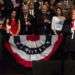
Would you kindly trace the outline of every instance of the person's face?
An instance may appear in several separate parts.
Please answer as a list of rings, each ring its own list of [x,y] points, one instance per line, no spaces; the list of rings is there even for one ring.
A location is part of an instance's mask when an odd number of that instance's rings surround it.
[[[47,2],[43,3],[49,7],[49,3]]]
[[[29,9],[32,9],[33,8],[33,4],[31,3],[30,2]]]
[[[42,8],[42,12],[47,12],[48,11],[48,7],[45,5],[43,5]]]
[[[72,20],[75,20],[75,10],[73,10],[72,13]]]
[[[61,13],[61,9],[58,8],[56,11],[57,13],[57,15],[61,15],[62,11]]]
[[[24,14],[29,13],[29,9],[27,5],[24,5],[23,8],[23,12]]]
[[[16,11],[14,11],[11,13],[11,17],[15,17],[16,15]]]

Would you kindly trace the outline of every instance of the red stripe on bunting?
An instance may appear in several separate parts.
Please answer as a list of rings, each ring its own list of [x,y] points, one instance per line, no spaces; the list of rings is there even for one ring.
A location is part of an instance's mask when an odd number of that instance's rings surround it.
[[[31,68],[32,66],[32,61],[28,61],[24,59],[21,58],[18,54],[14,53],[13,52],[9,43],[10,42],[5,42],[4,47],[7,48],[5,49],[9,51],[9,52],[14,58],[18,63],[24,67],[26,67]],[[59,47],[63,40],[63,38],[60,34],[58,37],[58,39],[55,43],[53,49],[51,53],[43,59],[41,60],[43,61],[47,61],[51,59],[51,58],[55,53]]]
[[[60,36],[59,34],[58,39],[55,43],[52,51],[47,57],[46,56],[44,60],[47,61],[51,59],[51,58],[56,52],[61,44],[63,40],[63,36],[61,34]]]
[[[7,50],[8,50],[11,55],[15,58],[16,62],[17,62],[22,65],[22,66],[31,68],[32,66],[32,61],[27,61],[21,58],[18,54],[14,53],[13,52],[11,48],[9,43],[7,42],[5,42],[4,46],[6,49]]]
[[[33,35],[35,34],[31,35],[27,35],[26,39],[29,41],[36,41],[40,40],[40,36],[38,35]]]

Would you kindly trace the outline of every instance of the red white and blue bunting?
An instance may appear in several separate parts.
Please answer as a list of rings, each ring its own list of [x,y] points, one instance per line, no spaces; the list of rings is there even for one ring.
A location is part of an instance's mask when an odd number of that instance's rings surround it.
[[[32,63],[33,61],[37,61],[41,60],[44,61],[48,61],[52,56],[53,55],[54,55],[60,45],[62,41],[62,36],[54,35],[19,35],[21,36],[17,36],[15,37],[11,36],[8,42],[5,42],[5,47],[14,58],[18,63],[26,67],[32,67]]]

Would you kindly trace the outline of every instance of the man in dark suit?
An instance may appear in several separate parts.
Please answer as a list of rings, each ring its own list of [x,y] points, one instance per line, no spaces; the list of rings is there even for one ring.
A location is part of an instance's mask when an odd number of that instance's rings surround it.
[[[35,15],[36,23],[38,27],[38,29],[37,29],[40,35],[41,34],[46,34],[46,35],[50,33],[51,31],[51,22],[52,18],[54,15],[53,16],[49,10],[49,8],[45,5],[43,5],[42,8],[41,12],[38,14],[38,13]]]
[[[28,34],[26,35],[34,33],[34,28],[33,30],[34,26],[34,21],[35,23],[34,18],[31,14],[30,16],[29,9],[30,8],[26,5],[23,5],[22,8],[22,12],[20,16],[21,24],[21,34],[25,34],[23,35]]]

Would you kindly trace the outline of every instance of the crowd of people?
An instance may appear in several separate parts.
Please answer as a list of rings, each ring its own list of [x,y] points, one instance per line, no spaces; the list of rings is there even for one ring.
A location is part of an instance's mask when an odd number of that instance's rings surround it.
[[[62,43],[63,47],[64,55],[67,59],[68,55],[72,57],[72,59],[75,59],[75,45],[74,47],[75,43],[75,7],[72,7],[72,9],[66,13],[70,15],[64,15],[63,8],[62,8],[58,6],[52,6],[52,5],[50,6],[48,2],[44,2],[40,7],[40,4],[37,2],[34,3],[34,5],[33,7],[31,3],[27,4],[23,2],[21,1],[23,0],[21,0],[15,4],[15,2],[14,2],[11,4],[8,3],[12,3],[5,0],[4,0],[5,4],[0,3],[0,39],[1,45],[0,43],[0,48],[2,47],[3,41],[9,39],[10,36],[26,35],[33,35],[31,34],[40,35],[49,35],[47,34],[56,35],[62,35],[64,37],[63,44]],[[15,0],[10,0],[13,1]]]
[[[5,21],[3,22],[3,26],[7,33],[8,33],[13,36],[27,34],[48,34],[53,31],[56,31],[57,28],[55,27],[60,25],[55,25],[56,22],[54,21],[57,21],[57,18],[62,20],[63,22],[59,21],[62,23],[63,25],[63,23],[65,19],[65,17],[63,15],[62,9],[59,7],[55,8],[55,11],[54,9],[51,5],[51,8],[48,3],[48,2],[43,3],[43,5],[39,5],[39,3],[37,2],[34,3],[34,9],[31,3],[31,5],[25,3],[19,2],[21,4],[16,4],[13,2],[14,3],[12,8],[12,5],[11,7],[7,5],[5,6],[6,7],[2,6],[0,12],[1,10],[1,21]],[[61,25],[59,31],[61,31],[62,27]]]
[[[24,1],[20,0],[17,2],[14,1],[16,0],[9,0],[9,2],[8,2],[5,0],[4,0],[4,4],[2,1],[0,4],[0,34],[1,36],[0,35],[1,38],[0,40],[2,41],[1,39],[3,39],[2,37],[7,38],[5,39],[9,39],[10,36],[26,35],[30,35],[34,34],[39,35],[49,35],[47,34],[56,35],[63,35],[64,37],[65,47],[66,45],[65,49],[69,51],[71,45],[71,51],[73,47],[73,50],[74,51],[74,49],[75,49],[73,45],[74,45],[74,29],[75,31],[74,26],[75,14],[75,10],[73,6],[73,9],[69,11],[67,9],[67,14],[70,14],[68,15],[64,15],[65,13],[63,12],[63,8],[59,6],[55,5],[57,6],[53,6],[51,5],[46,1],[42,3],[41,4],[40,6],[39,2],[34,2],[34,6],[30,1],[30,3],[22,2]],[[72,52],[70,52],[74,55],[75,52]],[[67,48],[69,49],[66,49]]]

